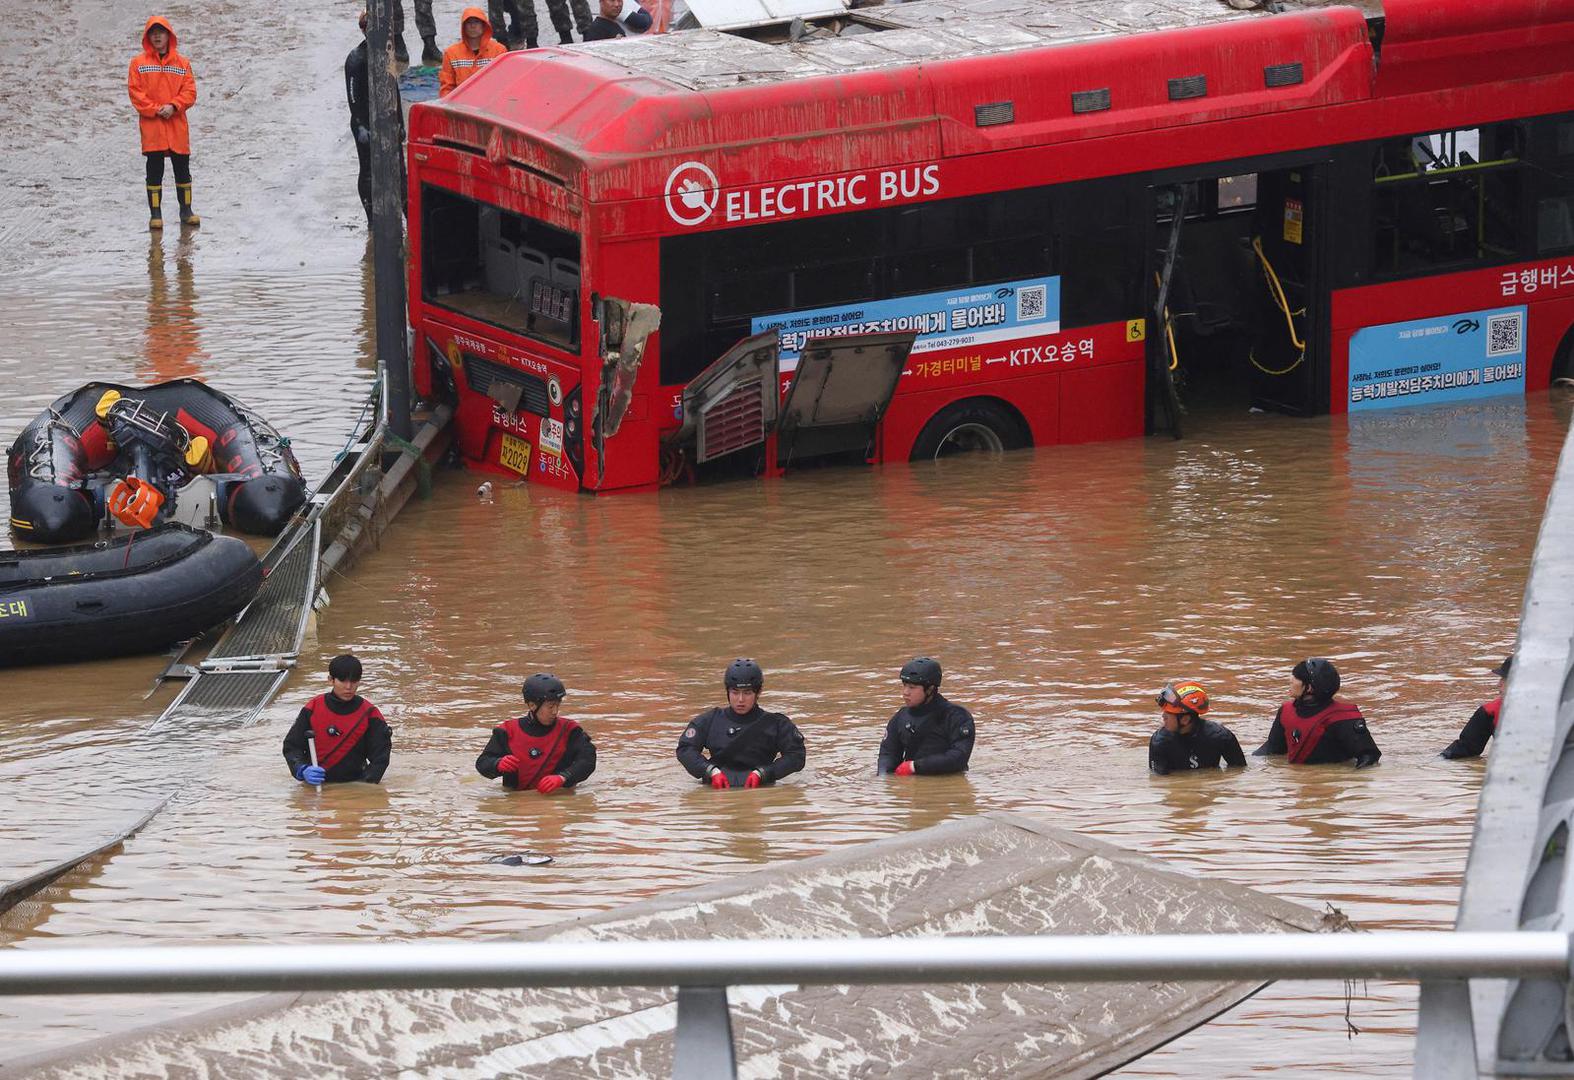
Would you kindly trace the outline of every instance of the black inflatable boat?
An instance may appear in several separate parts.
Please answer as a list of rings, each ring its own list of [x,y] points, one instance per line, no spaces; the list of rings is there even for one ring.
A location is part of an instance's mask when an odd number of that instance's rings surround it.
[[[245,541],[169,523],[147,531],[133,531],[99,543],[34,551],[0,551],[0,666],[64,662],[159,651],[236,615],[256,594],[263,576],[261,563]]]
[[[110,383],[89,383],[59,398],[27,425],[9,449],[10,527],[20,536],[43,543],[69,542],[90,537],[108,512],[128,525],[148,526],[171,517],[167,509],[178,487],[194,476],[209,475],[217,484],[219,517],[231,528],[262,535],[277,535],[306,499],[306,485],[287,439],[254,410],[197,380],[181,379],[143,388]],[[140,513],[115,510],[117,492]]]

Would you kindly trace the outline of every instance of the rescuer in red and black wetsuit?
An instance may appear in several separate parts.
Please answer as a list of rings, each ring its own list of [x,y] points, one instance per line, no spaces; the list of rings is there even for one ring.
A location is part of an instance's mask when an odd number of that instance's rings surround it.
[[[572,788],[590,776],[596,768],[596,750],[587,732],[575,721],[558,715],[567,689],[555,675],[540,673],[528,677],[521,691],[527,707],[526,716],[514,718],[493,729],[490,740],[476,761],[476,770],[489,780],[501,776],[504,788],[534,790],[547,795],[561,788]]]
[[[345,654],[331,660],[328,671],[333,686],[330,692],[314,698],[301,710],[283,742],[283,754],[293,778],[312,784],[351,782],[379,783],[390,763],[392,731],[377,707],[356,693],[362,674],[362,664],[355,655]],[[309,737],[315,748],[316,761],[313,765]]]
[[[1376,764],[1381,754],[1359,709],[1352,704],[1334,699],[1342,681],[1333,663],[1324,658],[1311,658],[1297,663],[1292,673],[1294,698],[1281,706],[1273,722],[1267,740],[1254,752],[1254,756],[1286,754],[1288,764],[1330,764],[1353,760],[1357,769]]]
[[[1204,688],[1194,681],[1176,681],[1167,684],[1155,699],[1163,714],[1162,726],[1150,737],[1149,770],[1160,775],[1189,770],[1217,769],[1221,763],[1228,767],[1245,767],[1245,757],[1234,734],[1221,724],[1201,718],[1210,709],[1210,700]]]
[[[966,771],[975,742],[975,724],[968,710],[947,700],[939,692],[943,674],[939,662],[929,657],[915,657],[902,667],[899,674],[904,705],[889,721],[877,755],[877,773],[902,776],[955,774]]]
[[[753,659],[741,658],[732,661],[723,676],[729,705],[708,710],[692,719],[680,739],[675,754],[686,770],[700,782],[719,789],[739,787],[752,788],[770,784],[802,769],[807,759],[803,735],[787,715],[760,710],[757,700],[763,688],[763,671]]]
[[[1507,678],[1512,666],[1513,656],[1511,655],[1491,672],[1499,677],[1496,697],[1478,707],[1469,719],[1456,739],[1439,755],[1446,759],[1460,759],[1480,756],[1497,729]]]

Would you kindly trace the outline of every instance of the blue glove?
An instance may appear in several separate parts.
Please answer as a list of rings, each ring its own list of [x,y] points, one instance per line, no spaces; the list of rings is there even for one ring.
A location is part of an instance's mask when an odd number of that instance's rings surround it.
[[[311,784],[320,784],[326,781],[326,770],[319,766],[303,765],[297,770],[296,777],[303,782]]]

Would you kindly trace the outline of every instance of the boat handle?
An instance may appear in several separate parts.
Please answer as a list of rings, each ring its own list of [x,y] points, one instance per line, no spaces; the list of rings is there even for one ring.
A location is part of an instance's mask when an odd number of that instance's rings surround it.
[[[104,601],[78,601],[75,606],[77,610],[84,611],[90,611],[99,609],[104,607]]]

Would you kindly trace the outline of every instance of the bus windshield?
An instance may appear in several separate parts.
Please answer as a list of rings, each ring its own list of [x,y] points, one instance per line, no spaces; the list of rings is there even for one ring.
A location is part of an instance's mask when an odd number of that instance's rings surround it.
[[[430,185],[422,185],[422,297],[426,302],[573,352],[579,344],[580,257],[578,236],[540,221]]]

